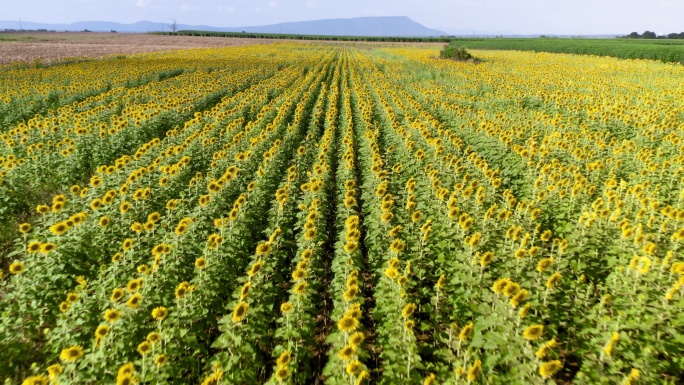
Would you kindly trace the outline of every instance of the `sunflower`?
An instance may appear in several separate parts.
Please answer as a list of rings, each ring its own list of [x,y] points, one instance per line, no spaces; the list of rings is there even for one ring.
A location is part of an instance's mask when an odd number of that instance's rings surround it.
[[[361,372],[362,368],[363,368],[361,362],[358,360],[354,360],[347,364],[346,368],[346,372],[350,375],[356,376],[357,375]]]
[[[238,304],[235,308],[232,314],[232,322],[237,323],[241,322],[243,320],[247,313],[249,306],[246,302],[243,301]]]
[[[194,264],[196,268],[201,269],[199,270],[206,268],[207,264],[207,260],[205,258],[201,257],[196,259],[195,264]]]
[[[388,278],[392,279],[396,279],[399,275],[399,273],[397,269],[393,267],[390,267],[385,270],[385,274]]]
[[[412,303],[409,303],[405,305],[402,310],[402,317],[405,318],[409,318],[415,311],[417,307],[416,305]]]
[[[145,355],[151,351],[152,347],[151,343],[147,341],[144,341],[137,346],[137,350],[140,354],[144,356]]]
[[[251,277],[255,275],[263,268],[264,264],[264,263],[260,258],[258,261],[253,264],[247,274]]]
[[[464,342],[468,340],[474,329],[474,325],[473,323],[469,323],[469,324],[463,327],[460,332],[458,336],[460,341],[464,341]]]
[[[82,358],[84,355],[83,347],[80,345],[75,345],[70,347],[69,347],[62,350],[59,357],[63,361],[69,363],[75,362]]]
[[[260,244],[259,244],[256,249],[256,254],[259,255],[265,255],[271,252],[271,246],[270,242],[265,242]]]
[[[130,238],[126,238],[122,243],[122,249],[126,251],[127,250],[131,249],[134,244],[134,240]]]
[[[34,241],[32,242],[30,242],[27,246],[27,251],[30,255],[31,254],[38,252],[40,250],[41,246],[40,242]]]
[[[140,304],[142,300],[142,295],[139,293],[137,293],[133,295],[127,300],[126,305],[127,307],[133,309],[137,308]]]
[[[390,212],[384,212],[381,216],[381,221],[384,223],[386,223],[390,221],[394,218],[394,215]]]
[[[299,281],[304,279],[307,277],[307,273],[305,270],[301,269],[297,269],[292,272],[292,277],[295,281]]]
[[[350,333],[354,331],[358,328],[359,323],[358,319],[355,318],[347,315],[345,315],[337,322],[338,329],[346,333]]]
[[[117,377],[129,376],[133,375],[135,371],[135,367],[133,363],[129,362],[129,363],[122,365],[119,369],[117,375]]]
[[[161,340],[161,336],[160,333],[153,331],[148,334],[145,340],[154,345],[155,344]]]
[[[481,371],[481,366],[482,364],[480,360],[476,360],[473,365],[472,365],[468,371],[467,376],[469,382],[475,381],[479,375]]]
[[[353,300],[355,298],[359,291],[359,289],[357,285],[350,285],[346,290],[343,296],[344,301],[349,302]]]
[[[353,346],[360,346],[363,342],[365,338],[364,334],[361,332],[356,332],[350,336],[349,343]]]
[[[533,325],[526,328],[523,333],[523,337],[528,340],[535,340],[541,337],[543,333],[544,325],[538,324],[534,325]]]
[[[360,304],[356,303],[351,306],[347,311],[345,315],[354,318],[358,320],[362,317],[362,313],[361,309]]]
[[[24,234],[30,232],[32,227],[29,223],[22,223],[19,227],[19,231]]]
[[[175,291],[175,297],[178,299],[182,298],[186,295],[189,290],[189,286],[190,286],[188,282],[185,281],[180,283],[177,287]]]
[[[338,356],[341,360],[346,362],[347,361],[351,360],[356,354],[357,348],[353,345],[346,345],[338,352]]]
[[[541,260],[540,260],[537,266],[536,270],[541,273],[548,269],[553,263],[554,262],[554,258],[546,258]]]
[[[46,205],[38,205],[36,209],[36,211],[40,214],[46,214],[50,212],[50,207]]]
[[[51,226],[50,226],[49,230],[54,234],[59,236],[63,234],[67,231],[69,227],[68,226],[65,222],[59,222],[55,224]]]
[[[344,250],[348,253],[352,253],[358,249],[358,243],[356,242],[350,241],[345,243]]]
[[[276,361],[276,365],[279,367],[285,366],[289,364],[291,360],[292,357],[290,352],[286,350],[285,349],[279,356]]]
[[[64,301],[60,303],[59,307],[60,311],[64,313],[68,311],[70,307],[70,303],[65,301]]]
[[[288,302],[285,302],[281,304],[280,309],[283,314],[286,314],[293,310],[293,306]]]
[[[108,333],[110,331],[110,327],[106,325],[99,325],[96,330],[95,332],[95,336],[101,338],[105,337]]]
[[[111,221],[109,217],[105,216],[103,217],[101,217],[99,221],[99,226],[102,227],[107,227],[110,223]]]
[[[67,294],[66,301],[70,303],[73,303],[77,301],[79,297],[78,293],[74,292],[71,292]]]
[[[294,288],[293,290],[294,294],[298,295],[302,295],[306,292],[307,286],[308,286],[306,282],[299,282]]]
[[[556,272],[547,280],[546,285],[547,288],[551,289],[555,288],[560,280],[561,280],[562,276],[560,273]]]
[[[557,373],[562,367],[563,366],[560,360],[555,360],[553,361],[545,362],[540,366],[539,370],[539,374],[544,377],[551,377]]]
[[[51,252],[57,248],[57,245],[53,243],[48,242],[41,245],[40,253],[43,254],[47,254]]]
[[[154,363],[155,365],[160,367],[164,365],[168,362],[168,357],[162,353],[155,358]]]
[[[165,319],[168,315],[168,309],[165,307],[161,306],[153,309],[151,314],[154,319],[158,321],[161,321]]]
[[[403,241],[399,239],[396,239],[391,243],[390,248],[391,250],[396,253],[402,252],[405,248],[406,244]]]
[[[124,294],[124,290],[121,288],[115,288],[112,292],[111,297],[110,295],[110,300],[114,302],[118,301],[122,298]]]
[[[50,381],[48,377],[44,375],[36,375],[28,377],[22,382],[22,385],[47,385],[51,382]]]
[[[25,266],[23,262],[15,262],[11,264],[9,268],[10,273],[16,275],[20,274],[25,271]]]
[[[63,368],[61,364],[53,364],[47,368],[47,371],[50,377],[56,377],[62,374],[63,370]]]
[[[288,379],[290,375],[290,371],[288,367],[286,366],[279,366],[276,371],[275,374],[276,378],[279,382],[283,382],[287,380]]]
[[[126,201],[125,201],[120,204],[119,209],[121,213],[127,213],[129,210],[131,206],[130,202]]]
[[[415,321],[409,319],[404,322],[404,328],[408,331],[412,331],[415,326]]]
[[[497,280],[496,280],[493,285],[493,291],[497,294],[502,294],[507,286],[511,283],[510,279],[508,278],[501,278]]]

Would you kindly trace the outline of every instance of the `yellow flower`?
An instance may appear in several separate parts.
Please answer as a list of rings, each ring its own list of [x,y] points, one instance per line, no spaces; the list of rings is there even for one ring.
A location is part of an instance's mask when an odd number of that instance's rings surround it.
[[[433,385],[434,381],[435,381],[436,377],[434,373],[430,373],[425,379],[424,378],[423,385]]]
[[[126,303],[127,307],[133,309],[137,308],[140,304],[142,300],[142,296],[140,293],[136,293],[129,298]]]
[[[240,302],[234,309],[234,310],[232,314],[232,322],[237,323],[241,322],[243,320],[247,313],[249,306],[246,302]]]
[[[25,266],[23,262],[13,262],[9,267],[9,269],[10,273],[16,275],[20,274],[25,271]]]
[[[30,232],[32,227],[31,226],[29,223],[22,223],[19,227],[19,231],[24,234]]]
[[[41,254],[48,254],[57,248],[57,245],[53,243],[48,242],[48,243],[41,244],[40,251]]]
[[[104,315],[104,319],[111,323],[113,323],[119,319],[120,315],[120,311],[115,309],[107,309]]]
[[[555,360],[553,361],[545,362],[540,366],[539,371],[540,375],[544,377],[551,377],[557,373],[562,368],[562,364],[560,360]]]
[[[49,230],[54,234],[58,236],[63,234],[68,230],[69,226],[64,222],[60,222],[50,226]]]
[[[84,355],[83,347],[79,345],[76,345],[63,349],[60,354],[60,360],[69,363],[75,362],[82,358]]]
[[[551,289],[555,288],[560,280],[561,280],[562,276],[560,273],[556,272],[547,280],[546,287],[550,289]]]
[[[467,377],[469,382],[475,381],[479,375],[481,371],[481,366],[482,364],[480,360],[476,360],[469,370],[468,369]]]
[[[106,336],[110,329],[109,326],[105,325],[99,325],[96,330],[95,332],[95,336],[98,337],[102,338],[102,337]]]
[[[279,355],[279,356],[276,361],[277,366],[279,367],[288,365],[290,362],[292,357],[290,352],[286,350]]]
[[[392,279],[396,279],[399,275],[399,273],[397,269],[393,267],[390,267],[385,270],[385,274],[388,278]]]
[[[281,304],[280,309],[283,314],[286,314],[292,311],[293,307],[289,302],[285,302]]]
[[[279,382],[283,382],[287,380],[288,379],[290,375],[290,371],[288,367],[286,366],[279,366],[276,371],[275,374],[276,378]]]
[[[41,247],[41,243],[36,241],[32,241],[34,242],[30,242],[27,246],[27,253],[32,254],[36,253],[36,252],[40,251]]]
[[[464,342],[468,340],[473,331],[474,327],[474,323],[469,323],[468,325],[464,326],[459,334],[459,340]]]
[[[62,365],[57,363],[52,365],[47,368],[47,371],[50,377],[56,377],[62,374],[63,373],[63,369]]]
[[[194,264],[196,268],[201,269],[199,270],[206,268],[207,264],[207,260],[205,258],[201,257],[196,259],[195,264]]]
[[[298,282],[300,283],[296,284],[293,290],[293,292],[297,295],[302,295],[306,292],[307,284],[306,282]]]
[[[536,268],[538,272],[543,272],[549,268],[553,263],[554,262],[554,258],[546,258],[541,260],[540,260]]]
[[[338,356],[341,360],[346,362],[347,361],[351,360],[356,353],[357,351],[355,346],[353,345],[346,345],[338,352]]]
[[[356,376],[357,375],[361,372],[362,368],[363,368],[361,362],[357,360],[354,360],[347,364],[346,368],[346,372],[350,375]]]
[[[363,342],[365,338],[364,334],[361,332],[356,332],[350,336],[349,343],[353,346],[360,346]]]
[[[164,319],[168,316],[168,310],[166,307],[160,306],[162,307],[157,307],[153,309],[151,314],[154,319],[158,321],[162,321]]]
[[[544,325],[538,324],[534,325],[533,325],[526,328],[523,333],[523,337],[528,340],[535,340],[541,337],[543,333]]]
[[[417,307],[416,305],[412,303],[409,303],[405,305],[402,310],[402,316],[403,318],[407,318],[411,316],[415,311]]]
[[[22,382],[22,385],[48,385],[50,382],[49,378],[44,375],[36,375],[28,377]]]
[[[168,357],[162,353],[155,358],[154,362],[156,366],[161,366],[165,365],[168,361]]]
[[[144,356],[145,355],[151,351],[152,347],[151,343],[147,341],[144,341],[138,345],[137,350],[140,354]]]
[[[344,250],[348,253],[352,253],[358,249],[358,243],[356,242],[350,241],[345,243]]]
[[[256,254],[259,255],[265,255],[271,252],[271,246],[270,242],[265,242],[260,244],[259,244],[256,249]]]
[[[358,319],[350,316],[349,315],[345,315],[337,322],[338,329],[346,333],[350,333],[355,331],[358,327],[359,323]]]
[[[161,340],[161,336],[160,333],[153,331],[148,334],[146,338],[147,341],[154,345],[155,344]]]

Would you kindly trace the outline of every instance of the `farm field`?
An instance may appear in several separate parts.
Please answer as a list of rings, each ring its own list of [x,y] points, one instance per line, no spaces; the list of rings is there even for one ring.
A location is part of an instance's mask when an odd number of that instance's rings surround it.
[[[452,44],[458,47],[462,46],[467,48],[476,49],[518,50],[525,51],[578,54],[585,55],[607,56],[625,59],[639,59],[658,60],[663,62],[684,64],[684,40],[674,39],[597,39],[575,38],[489,38],[485,39],[477,38],[459,38],[452,40]]]
[[[439,48],[368,45],[276,43],[152,53],[34,68],[0,69],[0,270],[0,378],[9,384],[514,384],[676,384],[684,382],[684,296],[684,201],[684,91],[684,66],[641,60],[508,51],[473,51],[484,62],[475,64],[438,59]]]
[[[43,66],[67,61],[82,60],[86,58],[103,57],[111,55],[122,55],[194,48],[210,48],[236,46],[251,44],[267,44],[271,41],[267,39],[211,39],[183,36],[162,36],[149,34],[113,33],[56,32],[0,32],[0,65],[29,66]]]

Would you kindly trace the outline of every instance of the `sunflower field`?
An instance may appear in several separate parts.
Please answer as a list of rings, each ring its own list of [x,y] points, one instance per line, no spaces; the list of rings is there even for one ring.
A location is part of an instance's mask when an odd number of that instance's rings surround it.
[[[41,68],[0,68],[0,378],[6,384],[265,384],[684,384],[684,138],[684,66],[642,60],[506,51],[475,51],[479,64],[438,59],[439,47],[280,43],[268,45],[189,50],[75,62]]]

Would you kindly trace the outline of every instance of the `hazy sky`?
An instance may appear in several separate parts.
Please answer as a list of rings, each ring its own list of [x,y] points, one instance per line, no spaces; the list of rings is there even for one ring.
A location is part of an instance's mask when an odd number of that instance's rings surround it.
[[[113,21],[127,23],[144,20],[168,23],[173,17],[181,24],[199,24],[223,27],[232,27],[271,24],[280,22],[367,16],[407,16],[427,26],[451,33],[526,34],[590,34],[642,32],[648,30],[661,34],[684,31],[684,0],[421,0],[236,0],[1,0],[0,20],[19,20],[52,23],[66,23],[78,21]],[[0,22],[0,29],[11,27],[4,24]]]

